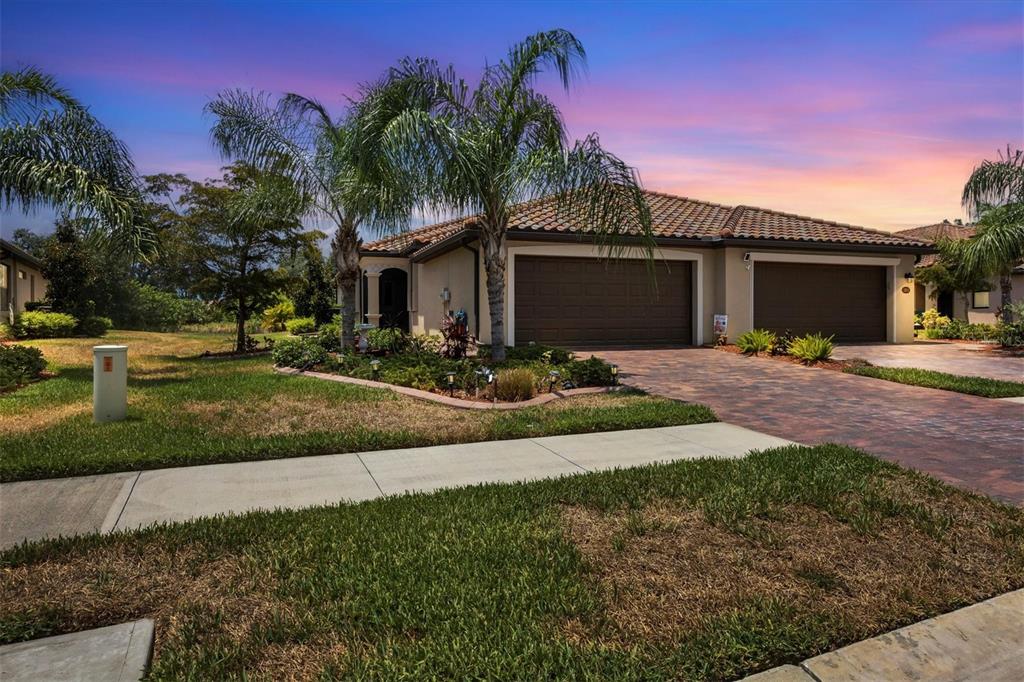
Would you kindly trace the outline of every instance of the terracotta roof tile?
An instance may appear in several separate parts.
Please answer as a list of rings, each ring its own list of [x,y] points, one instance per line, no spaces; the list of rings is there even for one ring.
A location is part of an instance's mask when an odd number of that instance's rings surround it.
[[[645,191],[652,215],[655,236],[664,238],[701,239],[728,238],[911,247],[932,246],[930,242],[914,236],[902,236],[876,230],[749,206],[734,207],[651,191]],[[554,198],[547,197],[514,206],[508,229],[518,232],[551,232],[577,233],[586,231],[571,218],[559,214]],[[457,233],[474,221],[475,215],[429,226],[363,245],[364,252],[409,252]]]
[[[976,232],[976,226],[972,224],[966,225],[960,225],[946,221],[940,223],[918,227],[896,232],[897,235],[934,243],[942,239],[949,239],[958,240],[973,237]],[[915,267],[927,267],[935,264],[939,259],[939,254],[924,254]]]

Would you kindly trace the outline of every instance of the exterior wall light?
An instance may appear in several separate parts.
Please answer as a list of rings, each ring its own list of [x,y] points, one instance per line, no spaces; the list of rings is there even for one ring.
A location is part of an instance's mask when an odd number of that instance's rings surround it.
[[[914,279],[914,273],[912,272],[906,272],[905,274],[904,272],[904,277],[907,282],[912,282]]]

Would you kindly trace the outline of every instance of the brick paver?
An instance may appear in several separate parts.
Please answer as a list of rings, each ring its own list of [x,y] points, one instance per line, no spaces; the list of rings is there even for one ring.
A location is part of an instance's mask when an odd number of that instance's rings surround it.
[[[1024,405],[912,386],[763,358],[751,358],[711,349],[683,348],[651,350],[603,350],[596,353],[619,366],[623,382],[661,395],[710,405],[722,420],[801,443],[841,442],[933,475],[944,481],[976,490],[1018,505],[1024,505]]]
[[[988,346],[983,344],[919,341],[906,344],[854,344],[837,346],[834,356],[838,359],[860,358],[880,366],[917,368],[970,376],[977,376],[1010,381],[1024,381],[1024,358],[982,351]]]

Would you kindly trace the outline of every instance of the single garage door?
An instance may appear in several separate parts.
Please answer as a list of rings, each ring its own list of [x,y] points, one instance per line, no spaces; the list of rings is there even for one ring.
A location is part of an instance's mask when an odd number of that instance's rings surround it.
[[[754,266],[754,326],[781,333],[789,331],[795,334],[820,333],[835,336],[836,340],[850,342],[883,341],[887,340],[886,289],[886,267],[757,262]]]
[[[518,256],[515,259],[514,314],[516,344],[533,342],[563,346],[611,345],[659,345],[692,343],[691,318],[691,267],[689,262],[657,263],[654,283],[644,261],[632,260],[606,261],[600,259]]]

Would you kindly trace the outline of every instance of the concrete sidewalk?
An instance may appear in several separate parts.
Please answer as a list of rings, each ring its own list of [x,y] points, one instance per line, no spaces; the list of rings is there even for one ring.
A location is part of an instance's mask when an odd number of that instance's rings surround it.
[[[298,508],[479,483],[522,481],[659,462],[708,457],[743,457],[748,451],[790,445],[790,441],[724,423],[693,425],[488,442],[189,467],[82,477],[0,484],[0,549],[27,540],[138,528],[156,523],[243,512],[259,509]]]

